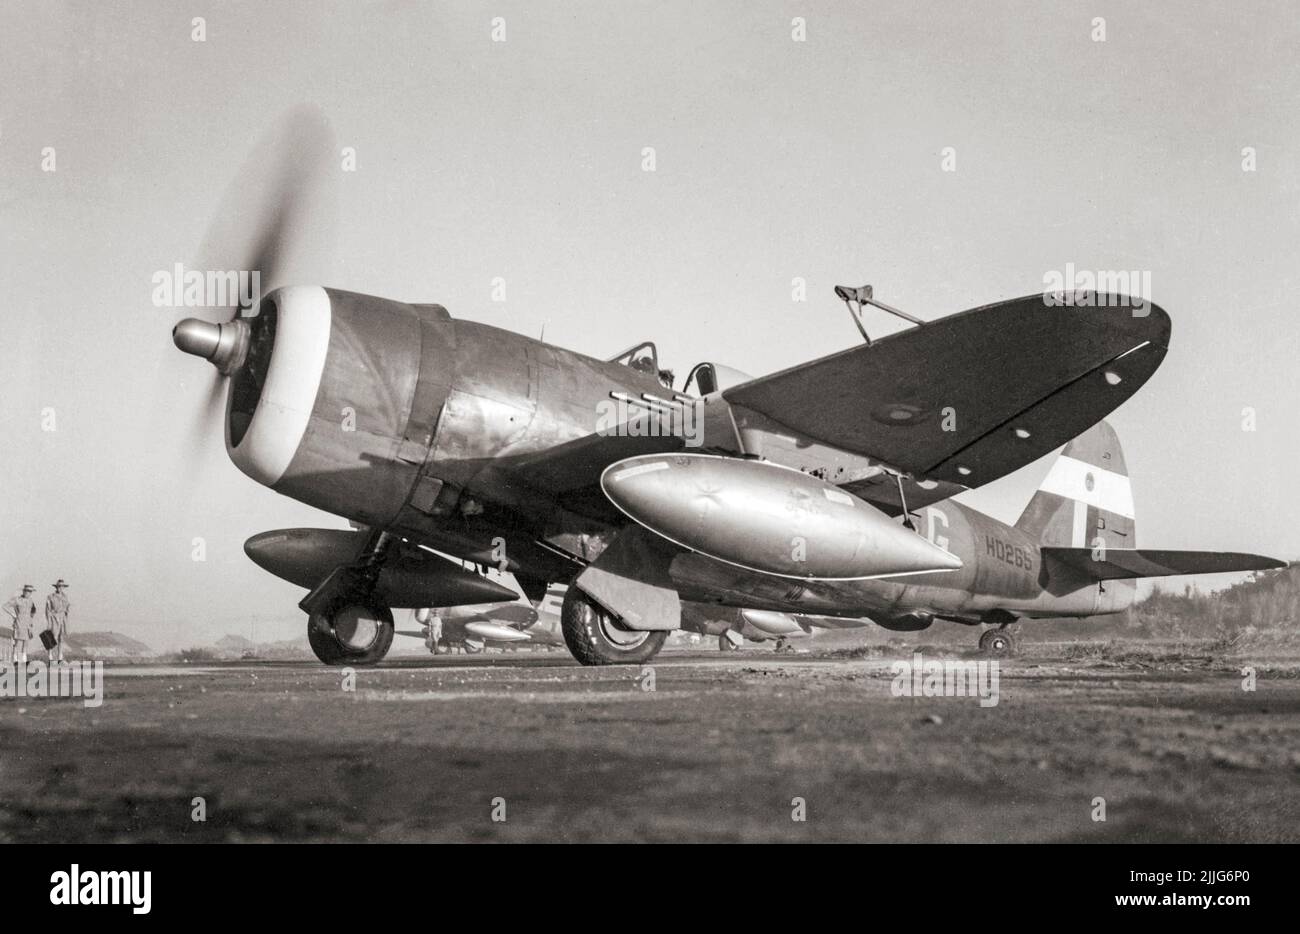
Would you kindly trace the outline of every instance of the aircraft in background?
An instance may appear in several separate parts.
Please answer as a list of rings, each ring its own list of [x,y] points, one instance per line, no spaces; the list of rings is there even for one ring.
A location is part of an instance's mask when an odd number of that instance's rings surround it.
[[[924,323],[874,300],[869,287],[838,287],[865,342],[834,354],[755,379],[708,361],[693,368],[679,392],[665,386],[655,343],[646,340],[606,361],[483,323],[452,317],[445,308],[308,285],[274,289],[227,321],[181,320],[172,331],[177,349],[209,361],[228,387],[224,424],[228,457],[250,478],[285,496],[351,520],[359,530],[280,529],[250,537],[244,550],[259,565],[309,590],[301,602],[313,651],[326,664],[366,665],[384,658],[394,635],[392,609],[512,601],[517,594],[433,552],[481,565],[505,564],[530,602],[562,583],[561,630],[571,652],[583,664],[641,663],[653,658],[693,604],[872,621],[912,632],[940,620],[984,628],[979,644],[991,653],[1011,652],[1017,620],[1116,613],[1133,602],[1135,578],[1282,567],[1281,561],[1256,555],[1138,548],[1132,491],[1117,437],[1103,419],[1144,384],[1165,357],[1172,323],[1163,308],[1117,295],[1079,291],[1063,304],[1034,293]],[[260,270],[263,282],[275,282],[300,201],[295,161],[277,168],[292,190],[267,198],[265,218],[241,217],[254,251],[219,268]],[[1065,445],[1020,521],[1009,526],[951,499],[1002,477]],[[864,304],[902,315],[913,328],[870,340],[861,317]]]
[[[532,604],[524,598],[484,605],[416,609],[414,618],[421,628],[417,630],[397,630],[395,634],[422,639],[435,655],[460,650],[474,655],[484,648],[565,647],[561,619],[566,586],[551,585],[542,601]],[[774,642],[777,652],[791,650],[790,640],[811,635],[814,626],[870,625],[868,621],[816,620],[766,611],[684,603],[681,629],[685,631],[717,638],[718,648],[723,651],[738,649],[747,641],[757,643]],[[490,570],[486,576],[507,587],[513,582]]]
[[[444,654],[457,650],[472,654],[480,652],[486,647],[503,648],[537,647],[562,648],[565,644],[560,626],[560,610],[564,588],[552,586],[542,600],[534,604],[524,598],[481,605],[423,608],[415,610],[414,619],[422,627],[418,630],[398,630],[397,634],[421,638],[433,654]],[[509,584],[493,571],[485,576],[494,577],[505,587]]]

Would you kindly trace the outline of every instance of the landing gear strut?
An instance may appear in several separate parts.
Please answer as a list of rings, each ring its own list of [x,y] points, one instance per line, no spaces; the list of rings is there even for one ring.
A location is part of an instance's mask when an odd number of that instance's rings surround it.
[[[393,616],[386,602],[375,595],[375,585],[389,550],[400,539],[388,532],[372,530],[353,564],[339,566],[313,589],[298,605],[308,613],[308,639],[313,651],[322,662],[328,665],[372,665],[382,660],[391,646],[394,634]]]
[[[1011,631],[1004,626],[997,629],[990,629],[981,634],[979,641],[979,648],[984,654],[997,657],[1003,657],[1015,655],[1019,649],[1019,640]]]
[[[344,596],[310,614],[308,625],[308,639],[314,653],[324,664],[356,666],[372,665],[382,660],[390,648],[394,634],[394,624],[391,610],[379,600]]]
[[[619,618],[602,607],[575,586],[569,586],[564,598],[561,613],[561,628],[566,644],[575,658],[584,665],[637,664],[648,661],[656,655],[662,647],[668,635],[666,631],[640,631],[627,628]]]

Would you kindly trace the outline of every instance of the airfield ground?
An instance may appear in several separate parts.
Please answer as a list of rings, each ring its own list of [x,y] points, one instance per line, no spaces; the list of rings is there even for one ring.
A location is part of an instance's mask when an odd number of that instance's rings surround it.
[[[998,706],[984,707],[971,697],[906,698],[891,695],[891,660],[911,657],[914,646],[780,657],[768,651],[666,653],[654,662],[654,691],[639,668],[579,668],[564,652],[404,659],[357,673],[354,692],[342,689],[342,672],[306,662],[108,668],[103,706],[89,709],[73,698],[0,700],[0,841],[234,841],[287,840],[469,841],[685,840],[706,841],[1295,841],[1300,838],[1300,653],[1187,645],[1027,644],[1023,657],[1001,662]],[[1256,691],[1241,688],[1246,665],[1256,668]],[[792,820],[794,798],[805,801],[806,821]],[[197,797],[205,799],[206,821],[193,821]],[[1104,797],[1106,820],[1092,819]],[[947,658],[977,658],[943,649]]]

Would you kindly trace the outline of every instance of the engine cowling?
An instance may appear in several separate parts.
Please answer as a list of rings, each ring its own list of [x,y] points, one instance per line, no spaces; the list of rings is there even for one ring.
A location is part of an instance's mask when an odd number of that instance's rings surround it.
[[[445,308],[429,305],[415,306],[376,297],[313,286],[292,286],[270,292],[249,316],[239,319],[247,329],[246,348],[232,376],[226,419],[226,447],[231,460],[248,476],[282,494],[368,525],[386,526],[396,518],[418,481],[452,377],[454,337]]]

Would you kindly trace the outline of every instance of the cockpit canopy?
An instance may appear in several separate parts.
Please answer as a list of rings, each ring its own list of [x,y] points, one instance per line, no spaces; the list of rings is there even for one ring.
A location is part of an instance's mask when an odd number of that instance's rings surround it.
[[[753,377],[743,372],[727,366],[711,362],[701,362],[690,371],[682,389],[683,393],[703,397],[747,382]],[[655,377],[668,388],[673,388],[673,372],[668,369],[662,369],[659,364],[656,345],[650,341],[644,341],[612,358],[609,362],[619,363]]]
[[[612,358],[609,362],[618,363],[639,371],[658,379],[666,387],[671,390],[674,378],[673,371],[666,369],[661,369],[659,365],[656,345],[650,341],[645,341]]]
[[[751,376],[743,372],[727,366],[710,362],[702,362],[694,367],[688,375],[683,391],[701,398],[752,380]]]
[[[659,372],[657,349],[655,344],[650,341],[645,341],[612,358],[609,362],[618,363],[657,376]]]

